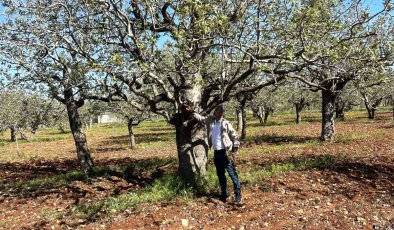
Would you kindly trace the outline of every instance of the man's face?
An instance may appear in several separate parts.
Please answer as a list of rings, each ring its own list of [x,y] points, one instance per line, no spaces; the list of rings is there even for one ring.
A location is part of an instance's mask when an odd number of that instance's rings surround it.
[[[223,112],[221,108],[216,108],[214,112],[216,118],[221,118],[223,116]]]

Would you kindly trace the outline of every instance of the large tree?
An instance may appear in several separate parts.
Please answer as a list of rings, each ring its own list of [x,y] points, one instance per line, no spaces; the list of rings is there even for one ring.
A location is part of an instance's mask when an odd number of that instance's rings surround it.
[[[194,122],[187,122],[193,117],[186,111],[182,111],[182,103],[190,103],[196,111],[206,116],[218,105],[230,100],[234,96],[254,91],[275,83],[285,78],[284,74],[302,69],[302,66],[270,60],[280,59],[284,48],[279,42],[273,43],[269,49],[261,49],[263,38],[261,30],[263,26],[259,18],[271,11],[260,1],[147,1],[143,2],[129,1],[94,1],[98,4],[91,8],[95,10],[102,32],[97,35],[104,43],[105,49],[112,54],[111,63],[98,63],[99,66],[105,66],[104,71],[112,74],[114,78],[128,86],[128,91],[148,104],[152,112],[163,115],[175,128],[179,162],[179,174],[192,180],[205,173],[207,162],[207,140],[205,126]],[[258,77],[260,81],[245,87],[240,83],[252,77]],[[286,13],[277,11],[275,16],[280,17]],[[263,69],[270,73],[257,76]],[[272,23],[266,18],[261,20],[267,23]]]

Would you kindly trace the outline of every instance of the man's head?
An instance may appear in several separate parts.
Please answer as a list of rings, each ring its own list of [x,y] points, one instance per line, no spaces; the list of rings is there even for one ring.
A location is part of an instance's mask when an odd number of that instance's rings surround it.
[[[216,119],[219,120],[224,117],[225,111],[225,109],[223,105],[220,105],[216,107],[214,113]]]

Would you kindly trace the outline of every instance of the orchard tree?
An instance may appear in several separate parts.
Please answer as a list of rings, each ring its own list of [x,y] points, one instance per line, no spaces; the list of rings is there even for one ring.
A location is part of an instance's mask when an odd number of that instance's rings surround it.
[[[357,79],[365,73],[372,70],[383,71],[392,62],[394,48],[392,43],[393,39],[393,22],[391,14],[393,10],[392,1],[382,1],[383,9],[377,12],[372,12],[363,2],[355,0],[343,1],[331,0],[327,1],[305,1],[294,8],[291,17],[296,28],[297,44],[303,50],[302,55],[292,58],[295,62],[307,64],[307,68],[300,74],[289,74],[289,77],[297,79],[308,85],[314,90],[322,91],[322,125],[321,140],[333,140],[335,135],[334,115],[336,98],[350,81]]]
[[[91,130],[93,126],[93,122],[100,116],[104,114],[108,109],[108,107],[107,103],[100,101],[96,101],[92,100],[94,101],[88,101],[84,106],[80,108],[79,112],[80,112],[82,122],[84,125],[86,130]]]
[[[12,91],[8,90],[0,93],[0,100],[2,104],[0,108],[0,129],[3,130],[10,129],[11,141],[17,141],[17,133],[21,134],[21,139],[26,139],[23,132],[23,127],[25,127],[29,118],[29,114],[27,113],[26,109],[28,105],[28,98],[20,91]]]
[[[340,119],[344,119],[345,117],[345,109],[350,109],[360,104],[359,96],[357,88],[355,88],[353,84],[348,84],[339,94],[336,99],[335,104],[335,118]]]
[[[355,87],[357,88],[364,105],[368,113],[368,119],[375,119],[375,112],[377,111],[378,107],[384,99],[388,97],[392,93],[390,88],[388,82],[384,81],[385,80],[379,80],[379,77],[374,76],[374,73],[368,73],[357,81],[355,81]],[[385,76],[380,76],[381,79],[385,79]]]
[[[91,2],[89,8],[97,17],[96,21],[102,30],[96,36],[103,42],[103,47],[112,55],[108,62],[95,64],[127,86],[127,92],[144,101],[152,112],[162,115],[176,128],[176,138],[179,162],[179,174],[192,181],[206,173],[208,147],[205,125],[193,122],[193,115],[182,109],[182,103],[191,104],[196,112],[207,115],[218,105],[223,103],[238,95],[255,91],[283,80],[287,73],[301,70],[304,66],[280,60],[287,45],[275,40],[275,35],[263,36],[262,28],[266,28],[269,33],[277,30],[280,26],[276,27],[277,22],[268,17],[269,13],[276,18],[286,18],[283,4],[277,2],[277,9],[273,10],[265,3],[261,1],[170,1],[166,2],[150,1],[141,2],[101,0]],[[269,72],[255,84],[245,87],[241,83],[262,71]],[[263,44],[270,43],[269,47]],[[287,24],[281,20],[281,24]]]
[[[31,129],[31,135],[30,139],[34,139],[37,132],[41,125],[42,126],[47,126],[47,127],[51,125],[52,114],[54,109],[54,103],[53,99],[43,98],[42,96],[38,95],[31,95],[28,100],[28,102],[25,109],[25,113],[27,113],[29,117],[27,122],[26,127]]]
[[[110,101],[108,97],[101,97],[103,91],[107,91],[112,86],[109,82],[111,78],[106,74],[97,71],[91,66],[94,60],[89,60],[88,55],[93,56],[97,59],[107,58],[101,52],[102,48],[95,42],[91,40],[97,26],[93,15],[86,11],[89,8],[82,8],[88,2],[60,1],[35,1],[0,1],[5,10],[5,17],[0,23],[0,30],[1,34],[0,45],[3,72],[7,71],[13,81],[28,83],[33,89],[48,93],[53,98],[65,105],[68,116],[69,124],[76,145],[77,155],[81,168],[85,172],[90,174],[93,170],[93,164],[88,147],[86,137],[82,130],[82,122],[78,109],[82,107],[87,99],[96,99]]]
[[[288,93],[288,102],[295,108],[296,114],[296,118],[295,120],[298,125],[301,121],[301,112],[306,108],[313,104],[317,104],[319,95],[315,92],[310,91],[307,86],[301,82],[293,82],[295,83],[286,86],[286,90]]]
[[[109,105],[109,111],[116,114],[121,115],[122,119],[126,119],[128,129],[128,133],[130,138],[130,148],[132,149],[136,147],[135,138],[133,130],[133,127],[138,126],[141,122],[150,118],[149,110],[146,108],[141,108],[139,107],[137,108],[129,104],[129,103],[125,101],[122,101],[118,102],[114,102]]]

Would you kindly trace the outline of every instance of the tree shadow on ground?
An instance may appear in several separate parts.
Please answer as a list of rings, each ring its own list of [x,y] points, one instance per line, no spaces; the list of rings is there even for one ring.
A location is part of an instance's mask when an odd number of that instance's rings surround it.
[[[156,133],[152,132],[140,134],[135,134],[135,140],[138,147],[138,144],[149,144],[155,142],[168,142],[175,141],[175,130],[174,132]],[[127,134],[122,136],[118,136],[110,137],[103,142],[103,145],[119,144],[124,145],[129,145],[130,143],[130,138]]]
[[[274,120],[269,120],[265,123],[254,122],[249,124],[248,123],[248,127],[262,127],[281,126],[294,126],[301,125],[307,123],[321,122],[321,119],[319,118],[312,117],[308,117],[302,119],[301,123],[297,124],[295,120],[296,119],[292,119]]]
[[[261,134],[263,135],[258,135],[247,137],[243,141],[244,145],[249,145],[266,143],[274,145],[278,145],[294,143],[302,143],[300,144],[307,143],[314,141],[319,142],[319,139],[316,137],[294,136],[296,135],[286,135],[266,134]]]
[[[160,126],[158,127],[141,127],[141,129],[144,129],[145,128],[151,132],[162,132],[164,131],[173,132],[176,130],[171,126]]]
[[[69,185],[71,182],[80,181],[86,184],[90,184],[96,180],[116,180],[113,182],[124,181],[131,185],[129,186],[122,185],[123,189],[134,188],[142,188],[153,183],[153,181],[165,175],[175,172],[177,159],[173,158],[154,158],[139,160],[127,157],[126,158],[102,160],[97,160],[96,165],[95,172],[89,177],[82,172],[77,170],[79,167],[76,160],[50,161],[40,161],[25,163],[6,163],[0,164],[0,173],[6,176],[0,184],[0,193],[8,194],[14,196],[27,197],[31,197],[53,193],[62,192],[55,189],[65,186],[72,190],[76,189]],[[79,191],[80,194],[86,194],[86,192]]]

